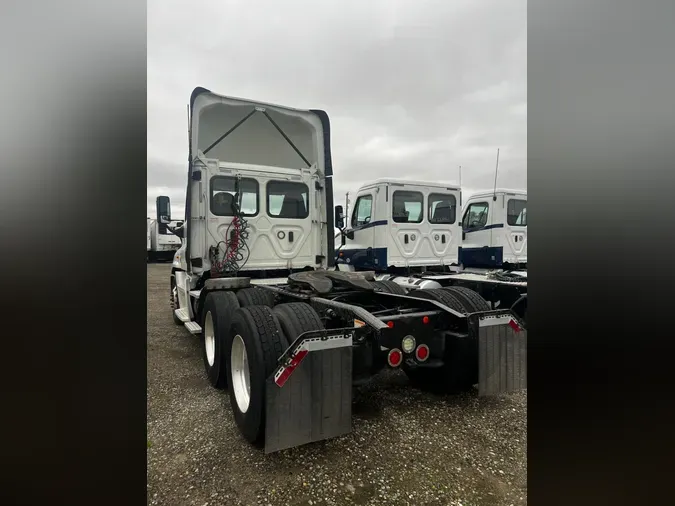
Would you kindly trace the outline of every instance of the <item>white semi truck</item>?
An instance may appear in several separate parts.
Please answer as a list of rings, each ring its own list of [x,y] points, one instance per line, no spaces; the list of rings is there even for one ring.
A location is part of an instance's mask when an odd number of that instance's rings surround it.
[[[526,270],[527,264],[527,192],[522,190],[496,189],[491,191],[480,192],[472,195],[463,206],[461,227],[463,232],[463,239],[459,255],[459,263],[466,267],[512,270]]]
[[[158,219],[152,219],[148,218],[147,222],[148,246],[148,252],[147,261],[161,260],[168,261],[172,260],[176,252],[180,247],[182,243],[180,238],[170,231],[183,225],[183,221],[179,220],[171,220],[169,215],[168,223],[164,223]]]
[[[502,307],[513,308],[521,318],[526,319],[527,303],[527,222],[526,217],[527,195],[525,191],[498,189],[473,195],[460,208],[461,190],[457,185],[387,178],[365,184],[358,190],[349,223],[343,228],[341,244],[337,249],[336,264],[341,271],[375,271],[378,280],[395,282],[406,291],[429,288],[458,287],[475,291],[491,304],[491,308]]]
[[[464,289],[435,289],[404,292],[396,282],[374,280],[374,272],[342,272],[335,268],[334,226],[344,228],[341,205],[334,209],[329,115],[319,110],[302,110],[219,95],[199,87],[191,95],[189,107],[189,163],[184,226],[172,229],[184,241],[173,261],[169,282],[171,310],[174,321],[201,339],[206,377],[215,388],[229,388],[230,405],[238,428],[250,443],[264,442],[266,453],[345,434],[351,430],[351,388],[385,368],[401,368],[417,387],[449,394],[476,386],[483,396],[526,388],[526,330],[518,316],[508,309],[486,310],[486,303],[477,293]],[[168,197],[158,198],[158,221],[169,225],[170,205]]]
[[[338,249],[338,263],[362,270],[385,271],[389,269],[457,265],[462,236],[457,215],[461,189],[454,185],[387,178],[366,184],[358,190],[347,230],[348,242]]]

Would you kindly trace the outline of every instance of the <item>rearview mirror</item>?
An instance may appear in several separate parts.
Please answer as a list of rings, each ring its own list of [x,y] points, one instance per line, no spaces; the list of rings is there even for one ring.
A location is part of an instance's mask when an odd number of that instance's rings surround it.
[[[345,219],[344,214],[343,206],[339,205],[335,207],[335,227],[339,229],[343,229],[345,225],[344,220]]]
[[[168,196],[160,196],[156,198],[156,203],[157,219],[158,223],[167,224],[171,223],[171,215],[170,200]]]

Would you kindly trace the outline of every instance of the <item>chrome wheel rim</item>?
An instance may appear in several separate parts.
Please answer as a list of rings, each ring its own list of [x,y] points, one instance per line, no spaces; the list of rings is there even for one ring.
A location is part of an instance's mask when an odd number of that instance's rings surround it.
[[[215,335],[212,315],[210,311],[205,315],[204,334],[204,342],[206,357],[209,366],[212,367],[215,362]]]
[[[232,388],[238,408],[243,413],[247,412],[250,402],[250,374],[247,354],[244,342],[240,335],[235,335],[233,341],[231,355],[231,370]]]
[[[172,297],[172,301],[174,305],[173,309],[179,309],[179,304],[177,287],[174,282],[171,293]]]

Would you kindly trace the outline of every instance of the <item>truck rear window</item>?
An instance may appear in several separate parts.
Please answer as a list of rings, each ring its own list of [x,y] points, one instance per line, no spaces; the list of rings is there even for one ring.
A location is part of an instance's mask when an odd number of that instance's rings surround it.
[[[213,214],[219,216],[233,216],[233,203],[235,202],[236,184],[236,178],[229,176],[214,176],[210,182],[210,209]],[[259,194],[258,183],[255,179],[243,178],[239,182],[240,204],[242,214],[246,216],[255,216],[258,212],[258,204]]]
[[[527,226],[527,212],[526,214],[527,201],[520,199],[509,199],[507,203],[507,224],[510,226]]]
[[[420,223],[423,218],[423,204],[424,198],[422,193],[418,192],[398,190],[393,192],[392,203],[392,218],[394,222],[401,223]]]
[[[446,194],[433,193],[428,196],[428,219],[430,223],[437,224],[453,224],[456,220],[456,199],[454,195]]]
[[[266,193],[267,197],[267,212],[271,217],[289,219],[302,219],[307,218],[309,214],[308,207],[308,200],[309,190],[306,184],[286,181],[269,181],[267,185]]]

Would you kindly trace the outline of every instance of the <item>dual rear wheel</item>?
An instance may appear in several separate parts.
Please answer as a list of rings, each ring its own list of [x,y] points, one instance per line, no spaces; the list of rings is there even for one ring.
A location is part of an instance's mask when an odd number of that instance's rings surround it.
[[[306,303],[287,303],[271,307],[274,302],[271,292],[256,288],[240,290],[236,295],[232,292],[213,292],[206,296],[203,313],[203,358],[208,378],[212,385],[218,388],[229,386],[230,402],[236,424],[246,439],[253,443],[259,443],[264,433],[267,379],[274,373],[279,358],[294,340],[302,333],[323,328],[322,322],[314,309]]]
[[[286,303],[273,306],[274,298],[271,292],[258,288],[250,288],[236,292],[214,292],[207,295],[203,309],[203,359],[209,381],[216,389],[229,386],[231,407],[239,430],[249,442],[259,443],[264,433],[267,379],[274,373],[280,356],[303,332],[324,329],[320,317],[310,305],[302,302]],[[443,366],[436,368],[404,369],[412,384],[424,390],[442,393],[452,393],[469,389],[477,382],[478,346],[468,338],[450,341],[446,348]],[[461,313],[471,313],[489,309],[488,303],[472,290],[453,288],[412,291],[411,296],[435,300]],[[396,293],[399,287],[392,284],[377,287],[389,293]]]

